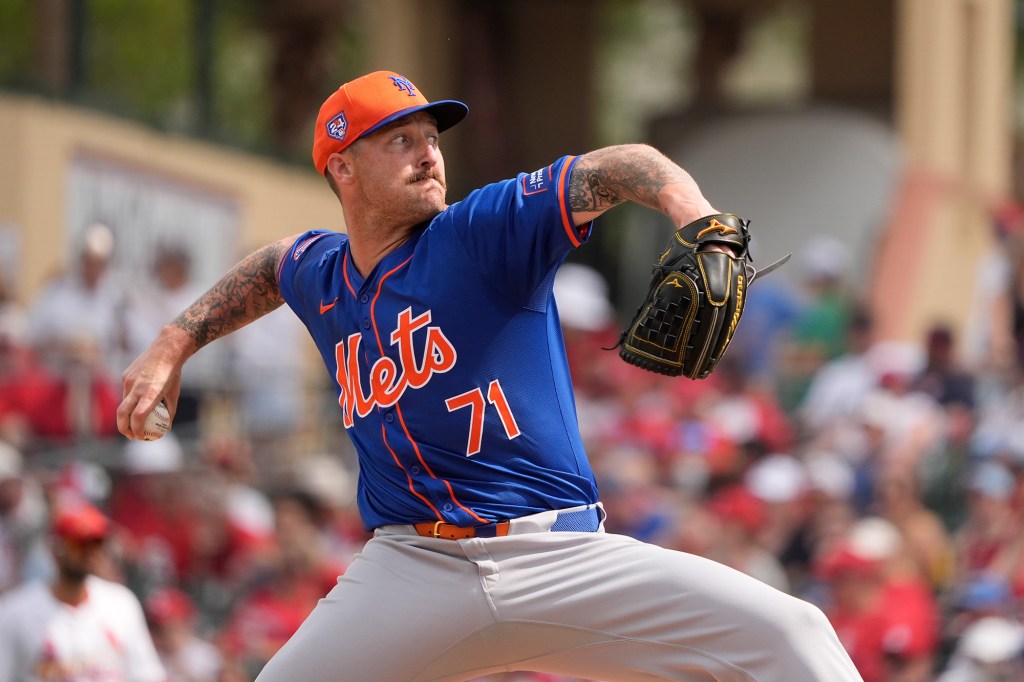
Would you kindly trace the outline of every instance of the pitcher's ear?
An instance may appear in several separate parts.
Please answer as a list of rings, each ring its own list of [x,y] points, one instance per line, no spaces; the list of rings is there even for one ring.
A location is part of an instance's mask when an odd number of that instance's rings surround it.
[[[327,161],[326,173],[331,175],[337,184],[349,184],[354,176],[354,169],[351,163],[351,156],[341,152],[332,154]]]

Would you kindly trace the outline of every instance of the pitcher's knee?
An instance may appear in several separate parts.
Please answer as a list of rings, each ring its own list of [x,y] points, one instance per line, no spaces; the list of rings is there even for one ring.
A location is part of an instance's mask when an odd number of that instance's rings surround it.
[[[833,630],[831,625],[824,613],[816,606],[806,601],[787,595],[786,599],[776,605],[779,609],[773,613],[771,620],[780,638],[791,646],[803,647],[818,639],[825,638],[831,639]]]

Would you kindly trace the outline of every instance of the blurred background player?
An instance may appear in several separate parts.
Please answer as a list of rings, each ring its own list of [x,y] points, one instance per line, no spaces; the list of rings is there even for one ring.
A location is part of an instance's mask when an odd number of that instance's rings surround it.
[[[51,527],[52,551],[57,573],[50,583],[28,582],[4,595],[0,602],[0,682],[29,682],[37,680],[104,680],[110,682],[164,682],[167,678],[147,629],[140,602],[125,586],[94,575],[103,566],[105,541],[110,531],[109,521],[97,508],[83,501],[69,500],[59,504],[54,514]]]

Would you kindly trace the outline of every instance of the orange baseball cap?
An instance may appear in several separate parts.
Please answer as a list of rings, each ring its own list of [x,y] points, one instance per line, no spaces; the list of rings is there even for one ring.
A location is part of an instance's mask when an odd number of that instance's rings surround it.
[[[411,81],[396,73],[388,71],[377,71],[345,83],[324,102],[320,109],[316,124],[312,154],[315,167],[320,174],[324,174],[330,154],[342,151],[359,138],[375,131],[402,117],[421,111],[428,111],[436,118],[439,132],[443,132],[461,121],[468,113],[468,106],[456,100],[442,100],[431,103]]]

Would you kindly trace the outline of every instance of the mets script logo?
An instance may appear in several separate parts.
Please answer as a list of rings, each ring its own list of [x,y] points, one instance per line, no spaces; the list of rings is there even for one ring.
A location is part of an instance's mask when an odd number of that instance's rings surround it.
[[[327,132],[329,136],[338,140],[344,140],[347,130],[347,120],[344,112],[341,112],[327,122],[326,125]]]
[[[335,356],[337,367],[336,379],[340,388],[339,402],[343,415],[344,427],[351,428],[354,424],[354,416],[365,417],[376,407],[385,408],[396,404],[407,389],[418,389],[426,385],[436,373],[446,373],[456,365],[457,351],[438,326],[429,326],[432,314],[429,310],[413,318],[410,306],[397,315],[397,328],[390,335],[390,344],[397,349],[398,362],[387,356],[379,358],[370,368],[368,374],[368,392],[364,393],[364,382],[360,365],[362,336],[357,332],[335,346]],[[421,357],[416,358],[412,337],[421,330],[426,335]]]
[[[406,78],[399,76],[390,76],[390,78],[398,89],[405,92],[411,97],[416,95],[415,86]]]

